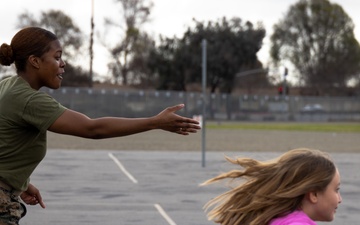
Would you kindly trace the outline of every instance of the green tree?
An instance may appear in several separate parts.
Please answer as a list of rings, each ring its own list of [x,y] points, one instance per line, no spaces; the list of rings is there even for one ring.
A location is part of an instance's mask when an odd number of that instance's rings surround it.
[[[149,51],[149,43],[151,47],[152,40],[145,32],[141,31],[141,26],[147,22],[149,22],[149,18],[153,3],[150,1],[147,5],[145,0],[114,0],[121,5],[121,15],[123,15],[123,19],[118,21],[108,18],[105,21],[105,25],[113,30],[114,27],[118,28],[122,31],[114,46],[110,46],[109,41],[103,41],[111,54],[113,61],[109,64],[109,68],[111,71],[116,82],[121,81],[123,85],[127,85],[130,83],[139,83],[143,77],[143,74],[146,63],[146,56]]]
[[[201,44],[203,39],[207,39],[207,84],[212,94],[217,90],[221,92],[232,93],[237,76],[240,72],[263,67],[258,63],[257,54],[262,45],[262,41],[265,35],[265,31],[262,26],[256,27],[250,22],[243,23],[241,19],[235,18],[228,20],[224,18],[216,22],[210,22],[206,23],[195,21],[195,27],[187,30],[181,39],[175,38],[163,38],[157,51],[152,53],[151,62],[152,71],[160,78],[160,89],[166,89],[185,90],[187,83],[201,83],[202,51]],[[258,84],[267,82],[266,76],[258,77]]]
[[[305,85],[314,89],[320,94],[327,94],[337,88],[342,88],[346,87],[348,81],[356,76],[360,71],[360,46],[354,35],[354,25],[351,19],[346,13],[340,5],[331,3],[327,0],[301,0],[292,6],[282,20],[274,26],[274,32],[271,37],[271,56],[275,63],[280,63],[286,61],[291,62],[300,75],[300,81]]]
[[[180,39],[174,38],[168,38],[160,37],[160,45],[155,47],[151,49],[150,55],[148,61],[148,67],[150,71],[150,75],[156,84],[156,88],[160,90],[175,90],[182,91],[186,90],[186,83],[185,79],[186,75],[193,69],[188,63],[190,59],[185,57],[189,55],[184,48],[180,47],[181,43]]]
[[[150,76],[149,75],[151,71],[148,66],[148,62],[150,58],[151,49],[155,48],[155,43],[152,37],[144,33],[139,36],[137,43],[133,47],[132,52],[133,50],[133,56],[131,61],[129,64],[129,70],[131,71],[133,79],[132,83],[137,84],[138,87],[145,89],[154,88],[157,80]]]
[[[22,28],[28,26],[37,26],[52,31],[59,39],[62,44],[63,50],[63,57],[66,64],[66,79],[63,80],[62,85],[65,86],[85,86],[89,85],[89,80],[88,73],[81,68],[80,66],[76,66],[71,62],[78,58],[79,58],[80,50],[83,44],[83,35],[79,27],[75,24],[71,18],[63,12],[58,10],[50,10],[45,12],[41,12],[40,18],[37,18],[32,14],[28,12],[25,12],[19,15],[17,27]]]

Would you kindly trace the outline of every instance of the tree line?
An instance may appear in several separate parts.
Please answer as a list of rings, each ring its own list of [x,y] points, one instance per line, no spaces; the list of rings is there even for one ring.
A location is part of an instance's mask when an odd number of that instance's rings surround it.
[[[201,41],[207,39],[207,86],[210,92],[232,93],[235,89],[240,88],[248,90],[281,85],[282,79],[282,74],[277,74],[277,79],[269,72],[269,68],[291,65],[298,81],[295,85],[302,87],[318,95],[341,94],[351,85],[360,88],[360,46],[354,35],[354,25],[351,19],[339,4],[333,3],[327,0],[299,0],[296,4],[291,5],[284,17],[274,25],[274,30],[270,37],[271,43],[270,56],[273,64],[264,66],[258,59],[257,54],[261,48],[266,32],[261,23],[254,24],[237,17],[231,18],[224,17],[214,21],[201,21],[193,20],[193,25],[188,27],[181,37],[166,37],[160,36],[158,42],[144,30],[143,24],[150,22],[149,17],[154,4],[150,1],[142,0],[114,0],[122,18],[118,20],[106,18],[103,25],[109,29],[118,29],[119,35],[111,45],[106,35],[98,34],[99,39],[111,56],[108,66],[112,79],[115,83],[153,89],[186,91],[191,87],[201,85],[201,50]],[[63,45],[64,51],[63,55],[67,63],[67,77],[62,84],[66,86],[86,86],[91,85],[88,66],[83,67],[72,65],[72,60],[88,53],[87,39],[79,27],[65,12],[57,10],[43,11],[39,17],[26,12],[19,15],[17,28],[28,26],[41,26],[54,32],[59,38]],[[251,74],[246,71],[256,71]]]

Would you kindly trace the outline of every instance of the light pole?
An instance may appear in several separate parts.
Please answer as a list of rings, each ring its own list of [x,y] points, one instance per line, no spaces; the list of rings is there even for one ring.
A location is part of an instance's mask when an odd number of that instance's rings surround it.
[[[90,42],[89,52],[90,57],[90,61],[89,76],[89,87],[92,87],[93,83],[93,43],[94,25],[94,0],[92,0],[91,13],[91,25]]]

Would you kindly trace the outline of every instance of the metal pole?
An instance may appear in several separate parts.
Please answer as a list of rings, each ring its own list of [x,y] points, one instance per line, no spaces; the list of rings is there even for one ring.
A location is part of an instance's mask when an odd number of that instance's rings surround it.
[[[205,39],[203,39],[202,42],[202,89],[203,93],[202,110],[202,167],[205,167],[205,161],[206,141],[206,80],[207,80],[206,76],[207,70],[206,72],[207,63],[206,65],[207,58],[206,60],[207,51],[206,53],[207,43]]]
[[[93,43],[94,25],[94,0],[92,0],[91,17],[91,26],[90,43],[89,51],[90,53],[90,61],[89,78],[89,87],[92,87],[93,77]]]

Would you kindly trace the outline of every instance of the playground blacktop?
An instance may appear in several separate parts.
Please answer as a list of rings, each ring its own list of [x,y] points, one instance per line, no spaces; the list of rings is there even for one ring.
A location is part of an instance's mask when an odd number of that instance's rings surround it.
[[[207,152],[204,159],[201,151],[147,151],[71,150],[49,149],[47,156],[33,174],[31,181],[41,192],[47,209],[43,209],[38,206],[28,206],[28,214],[21,220],[20,225],[31,225],[47,224],[56,225],[78,225],[82,224],[91,225],[204,225],[215,224],[207,220],[203,207],[208,200],[226,190],[224,185],[198,186],[203,181],[229,169],[228,165],[224,159],[224,154],[231,156],[249,156],[261,159],[268,159],[277,156],[281,153],[273,152]],[[343,201],[338,208],[335,221],[329,223],[317,223],[321,225],[358,225],[360,220],[360,153],[330,153],[340,169],[341,177],[341,192]]]

